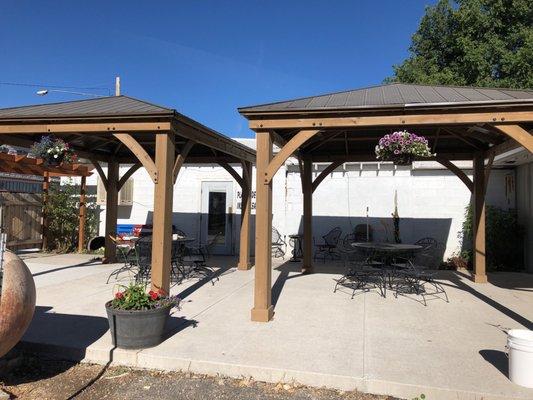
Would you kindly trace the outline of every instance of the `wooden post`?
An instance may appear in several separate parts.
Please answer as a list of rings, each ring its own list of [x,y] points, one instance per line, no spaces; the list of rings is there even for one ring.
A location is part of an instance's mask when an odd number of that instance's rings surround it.
[[[48,220],[46,212],[46,208],[48,200],[49,190],[49,176],[48,172],[44,172],[43,177],[43,187],[42,185],[43,193],[43,201],[42,224],[42,250],[45,251],[48,249]]]
[[[79,212],[79,221],[78,244],[78,252],[83,252],[85,243],[85,237],[86,215],[86,176],[82,176],[81,179],[80,191]]]
[[[303,258],[302,273],[312,273],[312,254],[313,250],[312,227],[312,172],[313,164],[311,158],[305,155],[303,162],[302,190],[303,192],[303,227],[304,231],[303,244]]]
[[[116,236],[118,210],[118,187],[119,167],[119,163],[115,161],[111,161],[107,163],[108,170],[107,175],[106,202],[105,240],[105,244],[104,263],[112,263],[116,262],[116,243],[110,238]]]
[[[272,140],[269,132],[260,132],[256,133],[257,149],[256,203],[256,234],[254,303],[254,307],[251,311],[251,317],[252,321],[267,322],[273,317],[273,307],[271,303],[271,275],[272,227],[272,180],[266,181],[267,169],[272,158]]]
[[[241,204],[241,216],[240,239],[239,257],[238,270],[247,270],[251,267],[250,258],[250,222],[251,216],[252,182],[252,163],[248,162],[242,162],[243,174],[243,180],[244,184],[241,188],[242,193]]]
[[[473,180],[474,186],[472,207],[473,223],[473,256],[474,278],[474,282],[479,283],[487,283],[486,268],[485,226],[485,183],[484,156],[484,152],[477,152],[474,157],[473,163],[474,173]]]
[[[154,197],[153,231],[152,244],[152,261],[151,274],[152,290],[161,290],[169,294],[170,286],[170,271],[172,239],[172,208],[173,186],[173,169],[175,150],[173,139],[170,133],[156,133],[156,148],[155,163],[157,172],[155,184]]]

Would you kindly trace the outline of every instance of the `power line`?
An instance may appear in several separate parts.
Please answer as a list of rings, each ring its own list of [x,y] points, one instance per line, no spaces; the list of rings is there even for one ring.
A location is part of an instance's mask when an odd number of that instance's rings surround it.
[[[37,87],[42,88],[42,87],[54,89],[68,89],[91,90],[106,90],[110,94],[110,88],[106,86],[100,85],[100,87],[95,86],[93,87],[88,87],[66,86],[55,85],[41,84],[27,83],[13,82],[0,82],[0,85],[16,86],[31,87]]]

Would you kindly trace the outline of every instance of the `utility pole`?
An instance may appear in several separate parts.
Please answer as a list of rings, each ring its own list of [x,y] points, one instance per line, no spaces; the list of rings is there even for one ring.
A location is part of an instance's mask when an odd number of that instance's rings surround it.
[[[120,96],[120,78],[121,77],[117,76],[115,82],[115,96]]]

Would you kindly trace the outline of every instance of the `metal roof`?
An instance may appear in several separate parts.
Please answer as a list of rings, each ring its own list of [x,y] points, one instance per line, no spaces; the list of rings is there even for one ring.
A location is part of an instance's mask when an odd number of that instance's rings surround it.
[[[0,119],[35,118],[44,118],[49,119],[53,118],[76,117],[96,117],[107,116],[111,117],[120,116],[143,116],[166,115],[173,114],[175,110],[168,108],[159,106],[127,96],[115,96],[64,102],[24,106],[0,109]]]
[[[169,123],[176,136],[176,146],[182,146],[189,138],[195,142],[185,162],[192,162],[193,158],[216,162],[217,158],[227,157],[230,162],[244,160],[255,162],[255,150],[236,141],[170,108],[160,106],[138,99],[122,95],[82,100],[15,107],[0,109],[0,128],[5,128],[0,138],[0,143],[27,147],[37,140],[45,133],[67,136],[68,140],[79,153],[83,152],[92,154],[94,157],[107,158],[111,156],[123,159],[134,159],[130,150],[112,135],[115,123]],[[138,130],[129,133],[138,139],[142,139],[142,146],[152,155],[155,151],[155,132]],[[96,122],[102,125],[82,134],[79,126]],[[28,126],[24,135],[11,135],[10,127],[20,130]],[[49,123],[56,124],[49,128]],[[71,126],[72,130],[67,129]]]
[[[253,106],[239,108],[239,112],[246,114],[269,112],[313,111],[379,108],[428,106],[492,104],[520,102],[533,102],[533,90],[523,90],[488,88],[424,85],[393,83],[388,84],[346,91]]]

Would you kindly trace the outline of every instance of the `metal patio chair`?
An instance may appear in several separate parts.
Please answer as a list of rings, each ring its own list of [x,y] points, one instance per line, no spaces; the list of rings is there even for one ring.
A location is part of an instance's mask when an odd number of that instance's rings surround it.
[[[271,232],[272,236],[272,256],[275,258],[280,258],[284,259],[286,252],[287,243],[285,241],[284,237],[282,237],[278,230],[274,227],[273,226]]]
[[[386,292],[384,270],[377,265],[369,254],[353,246],[352,243],[357,242],[355,232],[345,236],[338,248],[346,269],[346,273],[336,281],[334,288],[334,293],[338,291],[339,287],[344,287],[352,290],[351,298],[353,299],[358,291],[368,292],[373,289],[378,289],[381,296],[386,297]]]
[[[152,236],[143,236],[138,239],[135,243],[135,265],[138,270],[135,279],[136,283],[140,283],[142,282],[149,281],[150,277],[151,270],[152,248]]]
[[[115,243],[116,247],[117,255],[119,259],[123,264],[122,266],[114,270],[108,277],[106,283],[107,285],[113,276],[118,280],[120,274],[127,272],[133,274],[134,276],[137,272],[135,264],[135,253],[134,248],[121,244],[117,238],[110,235],[109,238]]]
[[[336,227],[326,234],[327,235],[322,236],[323,242],[321,243],[316,243],[314,236],[313,240],[315,248],[314,258],[315,260],[320,257],[325,261],[328,256],[332,260],[338,260],[341,258],[337,250],[337,246],[339,242],[340,238],[342,234],[342,230],[340,227]]]

